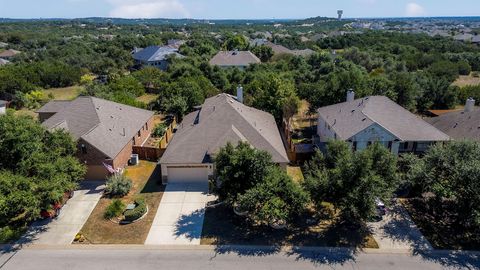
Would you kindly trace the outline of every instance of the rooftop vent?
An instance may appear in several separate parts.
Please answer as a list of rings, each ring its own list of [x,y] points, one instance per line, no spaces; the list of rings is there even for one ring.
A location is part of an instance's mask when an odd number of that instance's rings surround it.
[[[349,89],[347,92],[347,97],[346,101],[349,102],[353,101],[355,98],[355,91],[354,93],[353,89]]]
[[[471,97],[467,99],[464,111],[467,112],[472,112],[474,109],[475,103],[475,99],[474,99]]]

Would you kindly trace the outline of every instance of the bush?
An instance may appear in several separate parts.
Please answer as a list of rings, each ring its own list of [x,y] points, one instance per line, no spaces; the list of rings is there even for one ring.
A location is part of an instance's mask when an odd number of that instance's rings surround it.
[[[17,228],[9,226],[5,226],[7,227],[0,228],[0,244],[4,244],[9,243],[19,238],[24,233],[26,229],[25,227]]]
[[[167,125],[165,123],[161,123],[156,125],[152,133],[152,136],[155,137],[159,138],[163,137],[166,132],[167,128]]]
[[[115,174],[108,178],[105,190],[108,195],[112,196],[124,197],[130,190],[132,186],[132,182],[130,179],[123,175]]]
[[[136,206],[134,209],[130,210],[128,210],[124,213],[125,221],[134,221],[140,218],[146,213],[147,209],[147,208],[145,200],[146,199],[140,198],[136,200],[135,201]]]
[[[125,208],[125,204],[121,201],[118,199],[116,199],[111,202],[111,203],[106,209],[106,210],[104,214],[104,218],[109,219],[120,216],[123,212]]]

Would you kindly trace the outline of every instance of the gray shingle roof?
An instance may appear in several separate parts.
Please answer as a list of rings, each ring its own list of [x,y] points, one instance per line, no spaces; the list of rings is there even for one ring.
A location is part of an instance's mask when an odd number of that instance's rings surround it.
[[[54,113],[58,112],[67,106],[72,101],[64,100],[54,100],[49,102],[36,111],[38,113]]]
[[[42,123],[47,129],[56,129],[60,128],[65,129],[76,139],[82,139],[101,151],[109,158],[115,158],[149,119],[153,116],[153,112],[121,104],[93,97],[79,97],[69,102],[50,102],[40,109],[39,112],[49,112],[54,109],[58,109],[58,105],[64,105],[54,115]]]
[[[453,138],[458,140],[467,139],[478,141],[480,141],[480,109],[476,107],[473,111],[469,112],[460,111],[447,113],[440,116],[428,119],[427,121],[434,126],[440,130],[447,134]]]
[[[209,155],[214,154],[229,141],[234,144],[240,141],[245,141],[251,144],[255,148],[267,151],[272,155],[273,161],[280,163],[287,163],[288,159],[278,128],[272,115],[268,113],[249,107],[237,101],[236,98],[226,94],[220,94],[206,100],[199,111],[188,114],[177,128],[177,132],[168,146],[166,151],[160,161],[164,164],[198,164],[208,160]]]
[[[259,58],[249,51],[220,51],[209,61],[210,65],[227,66],[246,66],[257,63],[261,63],[261,60]]]
[[[133,54],[133,58],[136,60],[144,62],[149,62],[165,60],[169,55],[174,55],[178,57],[182,57],[184,56],[178,53],[178,49],[170,46],[150,46],[148,47],[143,49]]]
[[[378,124],[402,141],[447,141],[450,137],[386,97],[382,96],[371,96],[348,102],[346,102],[324,107],[317,110],[319,114],[331,127],[340,139],[347,140],[374,123]]]

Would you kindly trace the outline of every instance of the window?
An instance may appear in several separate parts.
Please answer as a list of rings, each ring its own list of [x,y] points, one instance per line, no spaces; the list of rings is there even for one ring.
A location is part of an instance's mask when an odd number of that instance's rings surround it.
[[[370,141],[368,141],[367,146],[373,145],[372,144],[372,142]]]
[[[83,143],[81,146],[81,150],[82,154],[87,154],[87,149],[85,145]]]
[[[388,149],[391,150],[392,150],[392,147],[393,143],[394,142],[390,141],[388,143]]]
[[[141,135],[141,130],[139,130],[137,134],[139,138]]]
[[[355,151],[357,150],[357,143],[358,142],[354,141],[352,147],[354,152]]]
[[[148,121],[145,125],[147,132],[148,130]]]
[[[137,145],[136,144],[135,136],[132,140],[133,145]]]
[[[405,149],[405,150],[409,148],[409,142],[404,142],[403,145],[403,149]]]

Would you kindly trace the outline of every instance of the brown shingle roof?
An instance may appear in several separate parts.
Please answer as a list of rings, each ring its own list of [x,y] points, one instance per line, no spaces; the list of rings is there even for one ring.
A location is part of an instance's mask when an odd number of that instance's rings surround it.
[[[273,161],[280,163],[287,163],[288,159],[276,122],[271,114],[249,107],[239,102],[232,96],[225,94],[220,94],[206,100],[199,111],[188,114],[177,128],[177,132],[160,161],[163,164],[193,164],[204,163],[210,155],[215,153],[228,142],[235,143],[239,141],[244,141],[249,142],[255,148],[267,151],[272,155]]]
[[[12,57],[22,52],[16,50],[10,49],[8,49],[10,50],[6,50],[2,52],[0,52],[0,58],[5,58]]]
[[[317,110],[319,114],[332,128],[340,139],[347,140],[361,131],[375,123],[378,124],[402,141],[444,141],[449,140],[449,136],[434,127],[386,97],[382,96],[372,96],[346,102],[324,107]]]
[[[249,64],[261,63],[261,60],[259,58],[249,51],[220,51],[209,61],[210,65],[227,66],[236,66],[245,67],[251,65]]]
[[[40,109],[39,112],[49,112],[53,110],[57,110],[54,115],[41,124],[50,129],[56,129],[60,128],[65,129],[76,139],[81,138],[101,151],[110,158],[115,158],[120,152],[132,139],[135,135],[153,115],[153,112],[109,101],[93,97],[79,97],[69,102],[50,102]],[[61,109],[59,105],[64,105]]]

